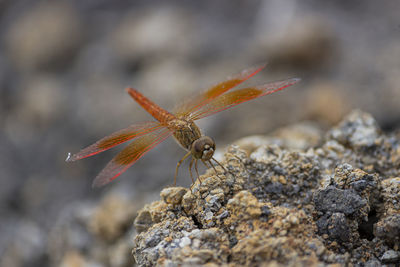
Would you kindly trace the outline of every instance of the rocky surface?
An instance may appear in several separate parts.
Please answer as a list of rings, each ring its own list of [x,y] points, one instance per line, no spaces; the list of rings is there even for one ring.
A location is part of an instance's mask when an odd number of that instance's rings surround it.
[[[400,264],[400,137],[398,133],[384,134],[370,114],[355,110],[324,135],[315,135],[322,132],[310,124],[302,127],[296,126],[301,134],[279,135],[288,131],[281,130],[270,136],[241,139],[224,154],[223,164],[228,172],[217,166],[218,175],[211,169],[201,176],[190,189],[175,187],[166,188],[161,193],[161,200],[146,205],[136,216],[133,255],[139,266],[316,266],[325,266],[331,264],[359,266],[394,266]]]

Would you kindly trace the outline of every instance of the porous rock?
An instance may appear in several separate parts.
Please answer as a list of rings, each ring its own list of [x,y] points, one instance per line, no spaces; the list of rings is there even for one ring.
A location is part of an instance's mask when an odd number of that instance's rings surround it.
[[[279,142],[279,130],[272,142],[257,136],[253,143],[249,137],[228,148],[223,163],[225,170],[219,166],[200,176],[188,191],[178,187],[162,190],[161,200],[145,206],[137,218],[135,224],[141,232],[135,236],[133,254],[139,266],[186,266],[193,265],[222,266],[323,266],[331,264],[359,266],[360,261],[372,266],[398,262],[400,216],[398,171],[395,167],[399,160],[398,154],[400,141],[395,135],[384,135],[371,115],[355,110],[317,142],[303,142],[301,146],[280,146],[291,142]],[[238,147],[244,144],[246,151]]]

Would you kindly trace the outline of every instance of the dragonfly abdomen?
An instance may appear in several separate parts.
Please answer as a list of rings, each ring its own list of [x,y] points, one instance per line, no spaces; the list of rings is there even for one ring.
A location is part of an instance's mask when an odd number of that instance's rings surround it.
[[[140,105],[157,120],[162,123],[165,124],[174,119],[175,119],[175,116],[166,110],[162,108],[153,102],[151,101],[139,92],[136,90],[132,88],[127,88],[126,90],[136,102]]]

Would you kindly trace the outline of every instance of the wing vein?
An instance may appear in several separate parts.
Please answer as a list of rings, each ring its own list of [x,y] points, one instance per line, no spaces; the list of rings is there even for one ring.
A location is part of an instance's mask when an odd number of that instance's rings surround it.
[[[99,187],[104,185],[110,182],[118,177],[140,158],[157,145],[173,134],[173,133],[166,128],[163,128],[158,132],[143,136],[135,140],[131,143],[114,157],[98,175],[93,182],[93,187]]]

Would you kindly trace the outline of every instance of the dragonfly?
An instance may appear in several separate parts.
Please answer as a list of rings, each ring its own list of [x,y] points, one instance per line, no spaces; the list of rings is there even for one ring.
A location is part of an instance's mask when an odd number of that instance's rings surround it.
[[[197,164],[200,159],[205,166],[209,164],[216,170],[211,160],[223,167],[213,156],[216,148],[214,140],[210,137],[202,134],[195,121],[233,107],[241,103],[276,92],[300,82],[300,78],[293,78],[235,90],[227,92],[257,74],[266,66],[264,64],[246,69],[237,74],[232,76],[221,82],[175,106],[172,112],[167,111],[151,101],[138,91],[132,88],[126,88],[127,93],[156,120],[138,123],[113,133],[103,138],[75,154],[68,153],[67,162],[74,161],[93,156],[130,140],[134,140],[114,157],[97,176],[92,183],[93,187],[104,186],[118,177],[139,159],[156,146],[172,135],[177,142],[186,152],[176,166],[174,181],[175,186],[179,167],[191,155],[191,160],[189,165],[190,175],[193,183],[192,169],[194,164],[198,179],[199,177]]]

